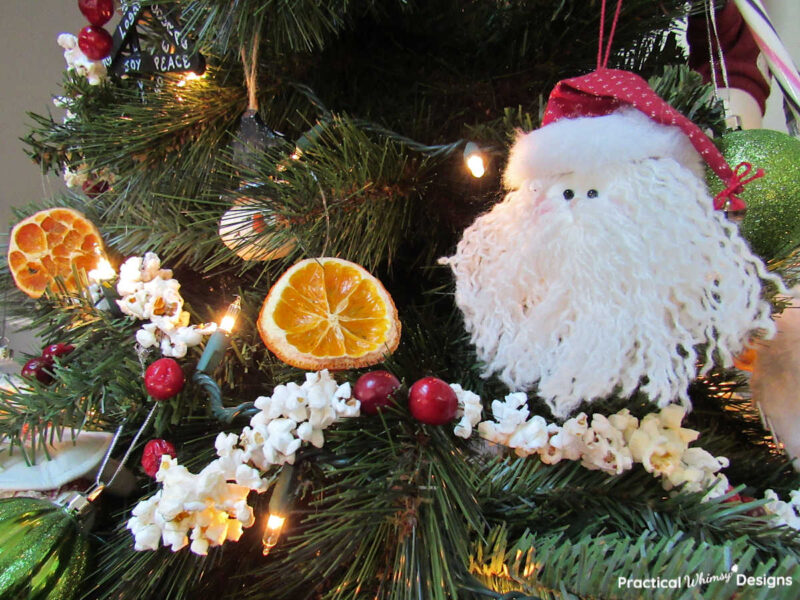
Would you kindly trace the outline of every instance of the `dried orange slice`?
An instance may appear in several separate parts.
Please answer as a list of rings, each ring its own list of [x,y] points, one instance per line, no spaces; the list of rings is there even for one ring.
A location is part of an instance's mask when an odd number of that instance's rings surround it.
[[[97,267],[99,261],[105,258],[101,235],[95,226],[80,212],[67,208],[53,208],[38,212],[18,223],[11,231],[8,252],[8,264],[17,287],[33,298],[39,298],[56,276],[62,276],[66,290],[73,291],[77,289],[73,271],[73,265],[79,270],[88,271]]]
[[[328,257],[302,260],[288,269],[272,287],[262,306],[258,322],[259,332],[266,346],[280,359],[290,365],[307,370],[358,368],[378,363],[395,350],[399,342],[401,326],[393,300],[380,281],[359,265],[342,259]]]

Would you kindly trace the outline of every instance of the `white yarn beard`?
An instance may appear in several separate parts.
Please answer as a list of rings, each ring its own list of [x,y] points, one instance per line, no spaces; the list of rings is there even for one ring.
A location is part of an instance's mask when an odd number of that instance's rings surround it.
[[[565,418],[581,403],[617,393],[627,397],[639,387],[653,401],[662,407],[674,400],[689,405],[687,386],[696,377],[697,345],[706,343],[704,374],[710,367],[714,350],[727,367],[753,330],[774,331],[769,304],[761,300],[761,278],[776,281],[720,212],[715,210],[702,182],[671,159],[650,159],[599,175],[608,181],[598,198],[566,202],[556,178],[535,182],[512,193],[466,230],[454,256],[443,260],[452,267],[456,281],[455,297],[480,359],[485,363],[485,376],[495,373],[513,390],[530,390],[538,381],[538,395],[547,401],[555,416]],[[592,186],[592,179],[571,176]]]

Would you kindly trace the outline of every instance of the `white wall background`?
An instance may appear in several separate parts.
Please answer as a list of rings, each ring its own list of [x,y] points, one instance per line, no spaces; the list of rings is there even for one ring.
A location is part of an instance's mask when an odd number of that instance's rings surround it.
[[[10,207],[38,201],[59,189],[61,183],[56,179],[42,177],[39,168],[31,162],[23,152],[23,144],[18,139],[26,133],[27,111],[43,113],[54,109],[50,98],[58,93],[65,63],[56,39],[60,32],[77,33],[86,23],[77,6],[77,0],[2,0],[0,8],[0,136],[0,235],[8,235]],[[765,0],[780,35],[792,53],[796,63],[800,65],[800,0]],[[772,93],[764,127],[784,129],[781,101],[779,94]],[[37,343],[29,335],[14,335],[7,331],[16,352],[38,353]]]
[[[62,32],[76,33],[87,23],[77,7],[77,0],[3,0],[0,4],[0,136],[0,235],[7,236],[9,227],[10,207],[38,201],[54,192],[61,185],[57,179],[44,179],[40,170],[23,152],[23,145],[19,138],[26,134],[27,111],[45,114],[54,108],[50,98],[58,93],[64,67],[63,52],[56,42],[58,34]],[[30,335],[13,335],[6,331],[16,352],[37,352],[41,350]]]

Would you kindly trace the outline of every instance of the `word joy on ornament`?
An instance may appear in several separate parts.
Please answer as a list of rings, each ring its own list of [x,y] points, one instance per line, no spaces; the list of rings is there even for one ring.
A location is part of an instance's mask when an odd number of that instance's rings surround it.
[[[146,10],[157,20],[167,35],[161,42],[161,52],[148,52],[141,49],[136,26],[145,10],[139,2],[131,2],[127,7],[113,35],[113,43],[110,55],[103,61],[106,67],[121,76],[132,73],[192,72],[199,76],[205,71],[205,60],[201,54],[191,51],[188,40],[176,19],[171,16],[170,12],[158,4],[149,5]]]

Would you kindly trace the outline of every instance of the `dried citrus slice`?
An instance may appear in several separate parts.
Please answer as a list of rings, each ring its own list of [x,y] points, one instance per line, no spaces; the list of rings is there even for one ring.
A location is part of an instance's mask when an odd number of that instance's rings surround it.
[[[78,211],[67,208],[53,208],[38,212],[18,223],[11,231],[8,252],[8,265],[17,286],[32,298],[39,298],[56,276],[62,276],[66,290],[76,291],[73,270],[73,265],[79,270],[88,271],[97,267],[99,261],[105,257],[101,236],[97,228]]]
[[[358,368],[378,363],[395,350],[399,342],[401,328],[396,309],[391,297],[379,280],[357,264],[341,259],[328,257],[302,260],[288,269],[272,287],[263,304],[259,317],[258,326],[262,339],[268,348],[283,361],[293,366],[309,370]]]

